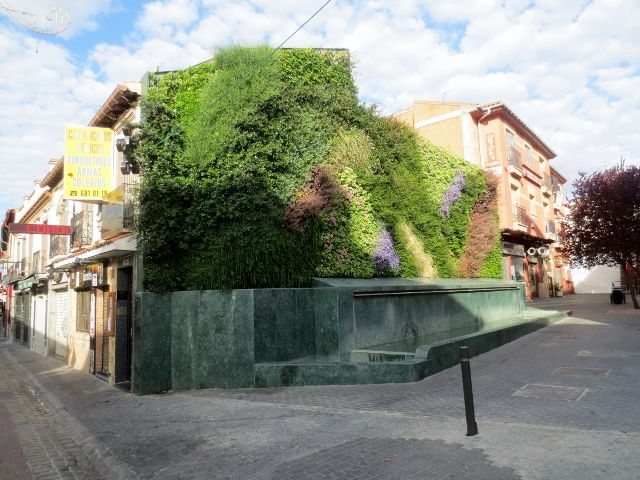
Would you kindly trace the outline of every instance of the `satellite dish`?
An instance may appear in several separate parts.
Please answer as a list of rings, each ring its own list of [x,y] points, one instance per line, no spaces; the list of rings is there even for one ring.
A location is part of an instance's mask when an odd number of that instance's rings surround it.
[[[69,13],[61,6],[54,3],[47,3],[41,6],[40,10],[36,12],[17,10],[10,5],[6,0],[0,0],[0,7],[6,11],[12,18],[24,27],[37,33],[51,35],[60,33],[67,29],[69,25]]]

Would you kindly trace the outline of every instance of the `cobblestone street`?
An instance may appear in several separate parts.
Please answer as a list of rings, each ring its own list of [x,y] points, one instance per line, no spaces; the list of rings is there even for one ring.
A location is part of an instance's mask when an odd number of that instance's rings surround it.
[[[0,350],[0,478],[20,480],[33,478],[38,480],[69,479],[97,479],[128,478],[133,474],[127,467],[122,465],[101,445],[88,432],[56,399],[41,389],[36,379],[29,379],[29,373],[16,362],[13,357]]]
[[[400,384],[231,390],[209,389],[138,397],[115,389],[92,376],[70,369],[51,357],[41,357],[16,344],[0,343],[0,478],[23,479],[31,478],[260,479],[484,479],[640,479],[640,410],[636,407],[640,389],[640,315],[628,305],[612,306],[604,295],[587,295],[537,302],[534,307],[574,310],[574,316],[471,360],[479,435],[466,438],[459,366],[415,383]]]

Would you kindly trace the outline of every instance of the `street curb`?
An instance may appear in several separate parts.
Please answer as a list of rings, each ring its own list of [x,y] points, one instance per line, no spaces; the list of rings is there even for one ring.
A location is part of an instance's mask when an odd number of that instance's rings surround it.
[[[51,407],[54,412],[61,416],[70,427],[68,432],[73,441],[80,447],[90,460],[96,470],[106,479],[126,480],[138,478],[137,474],[125,463],[119,460],[115,454],[92,434],[84,425],[71,415],[61,402],[27,369],[21,365],[8,349],[0,349],[0,352],[18,372],[26,377],[36,388],[41,399]]]

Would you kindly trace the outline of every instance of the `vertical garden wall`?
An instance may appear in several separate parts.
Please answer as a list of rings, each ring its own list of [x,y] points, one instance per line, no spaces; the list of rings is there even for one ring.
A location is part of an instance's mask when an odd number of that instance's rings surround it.
[[[210,62],[154,78],[143,103],[143,119],[136,137],[136,156],[144,174],[139,194],[138,235],[144,256],[146,289],[153,291],[309,286],[312,277],[501,277],[495,184],[477,168],[439,148],[420,140],[413,131],[359,103],[347,51],[299,49],[274,51],[266,47],[248,48],[235,47],[219,51]]]

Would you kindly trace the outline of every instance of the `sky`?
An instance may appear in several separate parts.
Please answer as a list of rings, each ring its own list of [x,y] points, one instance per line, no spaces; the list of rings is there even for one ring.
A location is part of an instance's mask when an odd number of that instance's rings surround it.
[[[482,104],[496,100],[503,101],[558,154],[551,164],[572,183],[579,171],[593,172],[613,165],[624,158],[628,164],[640,164],[640,10],[636,0],[461,0],[453,2],[438,0],[333,0],[284,46],[294,47],[348,48],[355,63],[355,76],[361,102],[378,105],[382,113],[389,114],[410,106],[414,100],[449,100]],[[210,58],[217,48],[238,44],[278,46],[327,0],[91,0],[56,0],[69,14],[69,27],[59,35],[41,35],[26,29],[6,13],[6,8],[38,14],[49,0],[0,0],[0,89],[0,212],[22,205],[23,197],[34,190],[34,180],[46,176],[49,159],[62,157],[65,125],[86,125],[119,82],[138,80],[148,71],[181,69]]]

